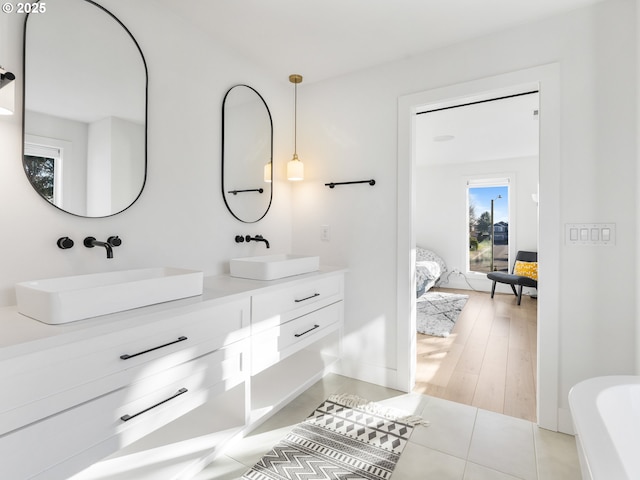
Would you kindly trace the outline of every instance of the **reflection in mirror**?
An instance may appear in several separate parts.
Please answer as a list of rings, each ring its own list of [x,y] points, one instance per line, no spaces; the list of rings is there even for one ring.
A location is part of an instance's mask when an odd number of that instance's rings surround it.
[[[90,0],[57,0],[47,4],[46,13],[32,13],[26,16],[24,38],[24,88],[23,117],[24,151],[23,164],[25,172],[35,190],[54,206],[74,215],[90,217],[103,217],[113,215],[127,209],[141,194],[146,178],[147,67],[139,46],[131,34],[119,20],[104,8]]]
[[[228,90],[224,98],[222,108],[222,192],[225,203],[231,214],[237,219],[246,223],[254,223],[263,218],[269,210],[272,198],[272,154],[273,128],[271,114],[265,101],[255,89],[246,85],[237,85]]]

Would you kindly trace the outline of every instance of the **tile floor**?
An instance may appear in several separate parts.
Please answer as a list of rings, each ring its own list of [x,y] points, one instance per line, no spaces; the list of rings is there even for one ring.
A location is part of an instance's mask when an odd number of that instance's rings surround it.
[[[331,393],[351,393],[385,405],[421,415],[430,422],[430,426],[416,428],[393,474],[393,480],[568,480],[581,479],[574,437],[538,428],[534,423],[438,398],[412,393],[405,393],[333,374],[327,376],[304,392],[266,422],[234,445],[198,475],[195,480],[236,480],[279,441],[296,424],[303,420]]]

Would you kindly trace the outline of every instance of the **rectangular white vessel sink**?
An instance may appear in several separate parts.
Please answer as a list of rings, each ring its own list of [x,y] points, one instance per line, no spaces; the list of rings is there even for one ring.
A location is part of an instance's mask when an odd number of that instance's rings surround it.
[[[194,270],[160,267],[63,277],[17,283],[16,290],[18,311],[22,314],[48,324],[61,324],[183,298],[200,295],[203,291],[203,272]]]
[[[258,280],[273,280],[296,275],[317,271],[319,268],[319,256],[303,256],[284,254],[271,255],[230,259],[230,276]]]

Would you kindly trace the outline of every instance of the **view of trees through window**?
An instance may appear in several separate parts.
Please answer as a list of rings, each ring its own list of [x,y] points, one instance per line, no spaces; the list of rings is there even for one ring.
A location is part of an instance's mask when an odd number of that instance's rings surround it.
[[[39,156],[25,155],[24,158],[24,167],[35,189],[44,197],[49,201],[53,201],[54,195],[54,180],[55,160],[52,158],[48,158]]]
[[[487,273],[491,271],[509,271],[509,189],[507,185],[480,186],[469,186],[467,190],[468,194],[469,261],[468,270],[472,272]]]

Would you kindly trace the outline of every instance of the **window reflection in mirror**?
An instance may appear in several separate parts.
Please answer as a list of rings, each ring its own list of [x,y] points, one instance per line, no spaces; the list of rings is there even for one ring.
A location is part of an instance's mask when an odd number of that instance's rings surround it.
[[[47,5],[46,14],[28,14],[25,23],[24,50],[24,170],[35,190],[53,205],[71,214],[90,217],[103,217],[113,215],[127,209],[140,195],[146,179],[146,140],[147,72],[145,61],[138,44],[123,24],[103,7],[89,0],[57,0]],[[53,162],[41,160],[37,158],[52,158]],[[58,151],[58,157],[49,154]]]
[[[265,216],[271,204],[273,185],[271,181],[272,175],[272,149],[273,131],[271,114],[265,101],[255,89],[246,85],[237,85],[228,90],[223,100],[222,115],[222,194],[227,208],[236,219],[246,223],[257,222]]]

